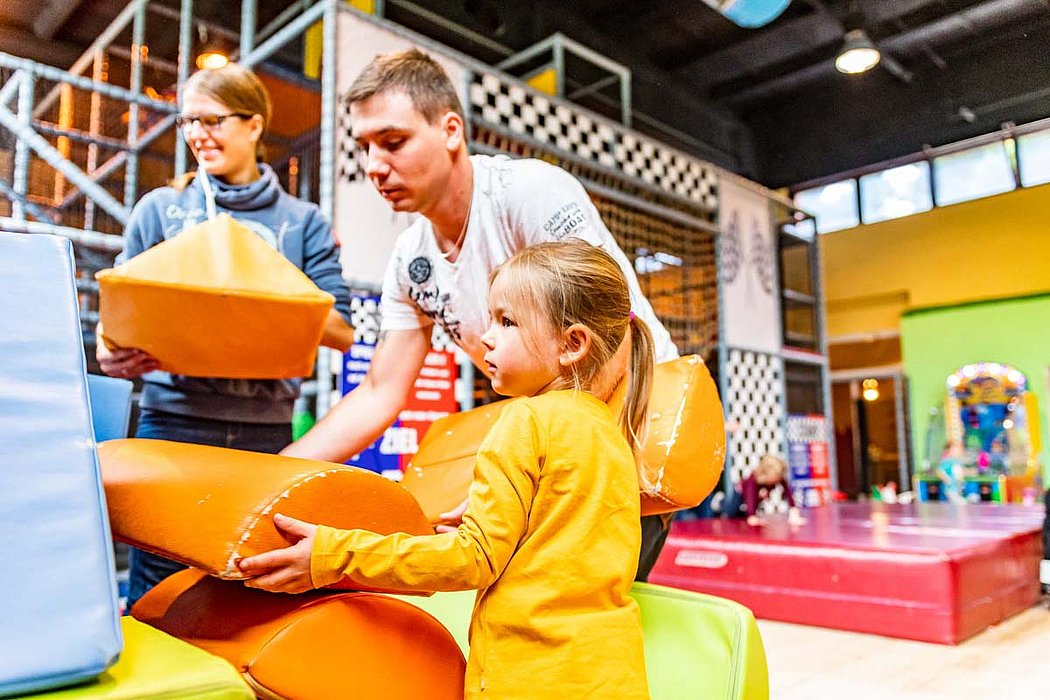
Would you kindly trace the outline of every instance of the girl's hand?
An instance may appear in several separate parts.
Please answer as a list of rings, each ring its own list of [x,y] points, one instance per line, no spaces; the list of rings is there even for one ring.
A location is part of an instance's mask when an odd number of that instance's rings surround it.
[[[444,513],[440,514],[441,523],[436,526],[436,533],[442,533],[456,531],[462,522],[462,518],[466,511],[469,499],[464,499],[462,503],[452,510]]]
[[[310,567],[311,555],[317,526],[279,514],[274,514],[274,523],[277,528],[292,539],[298,538],[297,542],[291,546],[283,549],[274,550],[240,560],[237,565],[241,571],[252,578],[244,582],[246,586],[272,592],[299,593],[313,589]]]

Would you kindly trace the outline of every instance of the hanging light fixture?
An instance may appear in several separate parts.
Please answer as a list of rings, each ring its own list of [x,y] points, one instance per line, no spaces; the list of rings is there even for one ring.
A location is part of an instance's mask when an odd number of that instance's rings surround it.
[[[228,54],[225,50],[221,42],[214,38],[209,39],[207,27],[203,24],[198,24],[198,34],[202,48],[195,60],[196,67],[201,70],[210,69],[218,69],[226,66],[229,62]]]
[[[843,46],[835,60],[836,70],[846,74],[857,74],[865,72],[876,66],[881,58],[880,53],[863,29],[855,29],[847,32]]]

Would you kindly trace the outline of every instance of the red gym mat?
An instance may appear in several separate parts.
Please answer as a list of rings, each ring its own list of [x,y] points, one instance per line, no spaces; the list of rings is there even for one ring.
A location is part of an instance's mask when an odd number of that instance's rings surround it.
[[[1044,514],[1043,507],[991,504],[958,505],[935,503],[896,505],[877,503],[840,503],[806,511],[807,523],[791,527],[784,515],[762,526],[748,526],[744,520],[713,519],[675,522],[661,556],[651,574],[650,582],[726,597],[746,605],[761,618],[948,644],[955,644],[1035,604],[1039,598],[1038,566],[1042,556],[1040,535]]]

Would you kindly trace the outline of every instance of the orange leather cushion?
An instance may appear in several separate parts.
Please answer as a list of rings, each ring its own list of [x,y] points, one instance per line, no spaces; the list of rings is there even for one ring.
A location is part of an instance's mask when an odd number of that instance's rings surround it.
[[[157,440],[127,439],[100,443],[98,453],[114,537],[136,547],[158,553],[223,578],[244,578],[235,564],[241,558],[289,545],[271,522],[275,511],[311,523],[320,523],[343,529],[364,528],[383,534],[402,532],[418,535],[434,533],[415,500],[402,487],[370,471],[344,465],[221,448]]]
[[[97,273],[100,289],[100,313],[106,344],[143,349],[158,359],[161,369],[174,373],[203,377],[256,378],[290,378],[310,376],[327,314],[334,304],[334,297],[318,288],[304,273],[242,224],[223,213],[215,219],[201,223],[144,252],[116,268]]]
[[[725,438],[722,409],[714,382],[699,356],[688,356],[656,365],[650,407],[651,425],[642,453],[639,474],[642,514],[658,514],[695,506],[717,485],[724,464]],[[497,402],[438,420],[431,426],[406,469],[402,483],[416,498],[430,522],[438,522],[440,513],[451,510],[465,499],[473,476],[474,460],[478,447],[507,402]],[[623,384],[609,402],[616,411],[622,406],[625,388]]]
[[[408,603],[379,594],[314,592],[294,596],[251,590],[236,582],[219,580],[191,568],[165,579],[140,600],[130,612],[136,619],[221,657],[233,664],[261,697],[294,698],[298,700],[329,700],[349,697],[454,700],[462,699],[465,658],[450,633],[434,618]]]

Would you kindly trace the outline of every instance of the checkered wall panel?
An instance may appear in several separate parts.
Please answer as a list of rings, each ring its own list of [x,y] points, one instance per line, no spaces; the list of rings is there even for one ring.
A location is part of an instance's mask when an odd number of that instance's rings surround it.
[[[475,119],[501,129],[526,136],[536,141],[585,160],[618,170],[628,177],[639,180],[712,211],[718,208],[718,176],[713,166],[613,124],[593,118],[554,98],[540,94],[508,81],[493,73],[474,73],[469,91],[470,111]]]
[[[806,442],[827,441],[828,437],[826,431],[826,421],[823,416],[793,415],[788,417],[787,424],[787,436],[789,442]]]
[[[351,135],[350,106],[341,95],[338,101],[338,121],[336,139],[336,158],[335,167],[337,182],[363,182],[367,180],[365,173],[356,156],[357,146]]]
[[[378,298],[370,296],[359,296],[355,294],[351,296],[351,316],[354,333],[354,342],[358,342],[373,345],[377,342],[380,330],[381,316],[381,308]],[[455,345],[451,338],[439,325],[435,324],[431,341],[433,349],[440,351],[452,351]]]
[[[738,425],[731,438],[732,477],[735,483],[756,466],[763,455],[769,453],[783,457],[782,398],[784,384],[782,359],[774,355],[730,348],[726,366],[728,389],[724,401],[730,420]]]

